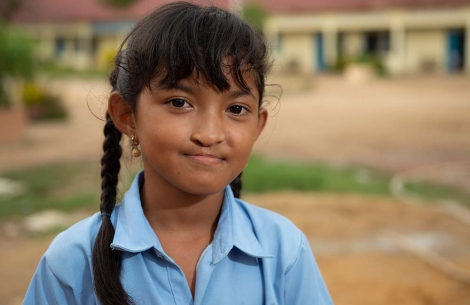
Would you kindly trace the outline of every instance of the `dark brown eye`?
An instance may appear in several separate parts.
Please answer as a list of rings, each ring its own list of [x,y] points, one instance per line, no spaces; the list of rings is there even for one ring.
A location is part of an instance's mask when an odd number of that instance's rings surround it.
[[[243,106],[237,105],[232,105],[234,106],[230,106],[228,110],[229,110],[230,113],[238,115],[242,114],[244,110],[246,110]]]
[[[172,99],[170,102],[173,107],[178,108],[182,108],[188,106],[186,101],[182,99]]]

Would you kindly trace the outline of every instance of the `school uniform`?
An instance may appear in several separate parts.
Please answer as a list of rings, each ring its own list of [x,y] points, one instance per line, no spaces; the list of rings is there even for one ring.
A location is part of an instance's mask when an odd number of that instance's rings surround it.
[[[328,305],[332,302],[304,234],[291,222],[282,216],[247,203],[234,197],[230,187],[226,188],[219,222],[212,242],[202,253],[196,268],[196,285],[194,299],[187,283],[184,273],[164,251],[156,235],[144,215],[141,204],[139,190],[143,182],[143,174],[139,173],[120,204],[116,206],[111,216],[115,229],[115,236],[111,248],[122,253],[121,281],[125,289],[137,304],[166,305],[242,305]],[[56,237],[42,258],[27,291],[23,304],[59,304],[99,304],[94,291],[91,259],[93,246],[102,219],[98,213],[71,227]]]

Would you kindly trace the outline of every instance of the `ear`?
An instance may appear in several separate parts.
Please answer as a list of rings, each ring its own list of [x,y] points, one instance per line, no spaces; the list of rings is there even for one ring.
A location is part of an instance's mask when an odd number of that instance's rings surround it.
[[[115,91],[111,93],[108,102],[108,112],[116,127],[120,132],[130,137],[135,136],[136,124],[135,116],[130,105],[126,102],[124,100],[119,92]]]
[[[266,126],[268,116],[268,112],[265,108],[261,108],[259,109],[258,122],[257,131],[256,140],[262,132],[265,126]]]

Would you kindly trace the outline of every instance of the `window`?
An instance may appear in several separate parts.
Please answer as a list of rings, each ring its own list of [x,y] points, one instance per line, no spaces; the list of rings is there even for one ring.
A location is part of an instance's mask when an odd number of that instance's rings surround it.
[[[56,37],[55,40],[55,57],[59,58],[62,57],[65,52],[66,41],[65,40],[63,37]]]
[[[365,54],[383,55],[389,52],[390,48],[390,35],[388,31],[379,31],[375,32],[369,32],[365,33]]]

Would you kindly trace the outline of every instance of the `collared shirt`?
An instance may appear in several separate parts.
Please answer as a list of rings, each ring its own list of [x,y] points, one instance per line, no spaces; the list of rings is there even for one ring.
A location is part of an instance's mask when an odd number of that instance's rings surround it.
[[[137,304],[168,305],[297,305],[328,305],[332,303],[305,235],[285,217],[234,198],[230,186],[226,188],[219,221],[212,243],[201,254],[196,270],[196,285],[194,299],[182,269],[166,254],[143,212],[139,190],[143,182],[143,175],[139,173],[120,204],[116,206],[111,216],[115,229],[115,235],[111,247],[122,252],[122,262],[121,281],[125,289]],[[30,284],[23,304],[59,304],[100,304],[94,292],[91,257],[94,242],[101,223],[100,215],[96,214],[71,227],[56,237],[42,258]]]

